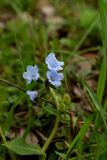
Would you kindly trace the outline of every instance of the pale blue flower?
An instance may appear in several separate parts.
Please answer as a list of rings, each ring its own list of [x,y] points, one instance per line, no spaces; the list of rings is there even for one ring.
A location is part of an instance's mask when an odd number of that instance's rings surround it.
[[[56,58],[54,53],[50,53],[46,58],[45,61],[48,66],[48,68],[49,70],[58,71],[63,69],[64,68],[60,67],[64,65],[64,62],[58,61]]]
[[[46,72],[48,73],[46,75],[49,82],[56,87],[59,87],[61,84],[61,80],[63,80],[63,78],[64,78],[62,73],[59,73],[55,71],[51,70]]]
[[[27,71],[23,73],[23,78],[26,79],[28,84],[30,84],[33,79],[35,81],[39,78],[38,69],[37,65],[34,66],[27,66],[26,70]]]
[[[37,97],[38,93],[37,91],[31,91],[27,90],[26,93],[29,97],[31,99],[29,100],[35,101],[33,100]]]

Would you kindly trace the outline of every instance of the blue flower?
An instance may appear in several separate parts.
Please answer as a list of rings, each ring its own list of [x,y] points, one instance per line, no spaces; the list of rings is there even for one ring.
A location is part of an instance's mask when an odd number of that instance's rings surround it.
[[[59,87],[61,84],[61,80],[63,80],[63,78],[64,78],[62,73],[59,73],[55,71],[51,70],[46,72],[48,73],[46,75],[49,82],[56,87]]]
[[[37,91],[31,91],[27,90],[26,93],[30,98],[31,101],[35,101],[33,100],[37,97],[38,93]]]
[[[23,78],[26,79],[28,84],[30,84],[33,79],[35,81],[39,78],[38,69],[37,65],[33,66],[27,66],[26,70],[28,71],[23,73]]]
[[[56,58],[54,53],[50,53],[46,58],[45,61],[48,66],[48,68],[49,70],[58,71],[63,69],[64,68],[60,67],[64,65],[64,62],[58,61]]]

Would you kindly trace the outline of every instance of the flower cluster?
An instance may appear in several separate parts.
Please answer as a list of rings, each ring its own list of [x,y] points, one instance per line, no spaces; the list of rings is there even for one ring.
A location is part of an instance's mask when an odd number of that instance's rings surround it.
[[[64,74],[60,73],[57,72],[63,69],[62,67],[64,64],[64,62],[61,62],[57,60],[54,53],[50,53],[45,60],[46,63],[48,67],[48,70],[46,75],[49,82],[56,87],[59,87],[61,84],[61,80],[63,80],[63,75]]]
[[[45,62],[47,64],[48,70],[46,74],[47,80],[48,78],[48,82],[50,82],[53,86],[58,87],[62,86],[61,85],[61,80],[63,80],[64,76],[63,78],[63,73],[57,72],[63,69],[62,67],[64,64],[64,62],[61,62],[57,60],[54,53],[51,53],[46,57]],[[37,81],[39,77],[38,68],[38,66],[36,65],[34,66],[27,66],[26,70],[27,71],[23,73],[23,78],[26,79],[27,83],[28,84],[29,84],[33,81]],[[37,91],[29,91],[29,89],[26,93],[30,98],[30,100],[35,101],[33,100],[37,97],[38,93]]]

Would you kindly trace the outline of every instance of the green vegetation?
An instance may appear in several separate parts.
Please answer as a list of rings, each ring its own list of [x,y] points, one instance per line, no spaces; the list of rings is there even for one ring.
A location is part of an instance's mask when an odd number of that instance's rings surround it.
[[[94,1],[90,0],[67,0],[63,1],[59,0],[0,0],[0,82],[0,160],[25,160],[29,159],[34,160],[106,160],[107,158],[107,90],[106,84],[107,80],[107,1],[105,0]],[[46,79],[47,66],[44,59],[52,52],[55,53],[58,60],[64,62],[64,66],[62,71],[60,72],[64,74],[64,78],[60,87],[56,87],[49,83]],[[28,65],[33,65],[38,65],[40,77],[37,81],[27,85],[23,75]],[[38,95],[34,101],[31,101],[26,93],[27,90],[38,91]]]

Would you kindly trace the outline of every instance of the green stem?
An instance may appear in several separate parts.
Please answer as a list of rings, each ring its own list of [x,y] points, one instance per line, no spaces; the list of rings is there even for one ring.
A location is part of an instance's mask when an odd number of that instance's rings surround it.
[[[57,131],[60,120],[60,115],[59,108],[59,104],[58,99],[54,92],[52,88],[50,88],[50,91],[53,98],[54,98],[57,109],[57,113],[55,123],[51,133],[49,137],[43,146],[42,151],[45,152],[46,152],[46,151],[48,147],[55,135]],[[44,159],[47,157],[43,158]]]
[[[4,83],[6,83],[20,90],[25,92],[26,90],[10,82],[6,80],[0,78],[0,81]]]
[[[6,83],[24,92],[26,92],[26,89],[23,88],[12,83],[6,80],[0,78],[0,82]],[[55,106],[55,104],[51,102],[44,98],[42,98],[38,96],[36,98],[40,99],[41,100],[51,104]],[[33,102],[35,102],[34,100]]]
[[[37,96],[36,98],[40,99],[41,100],[51,104],[51,105],[56,106],[55,104],[48,100],[44,98]],[[34,100],[34,102],[35,102],[35,101]]]
[[[56,52],[61,53],[67,54],[68,60],[70,57],[74,57],[74,56],[83,54],[88,52],[92,52],[93,50],[93,52],[98,51],[100,50],[100,46],[96,46],[96,47],[87,48],[82,50],[80,50],[73,52],[66,50],[55,50],[55,54]],[[48,51],[51,52],[51,51],[52,50]]]
[[[7,141],[5,137],[1,128],[0,126],[0,134],[2,139],[4,143],[7,143]],[[10,150],[8,150],[8,154],[9,153],[12,160],[16,160],[16,159]]]
[[[2,131],[1,126],[0,128],[0,134],[3,141],[5,144],[7,142],[5,137]]]

